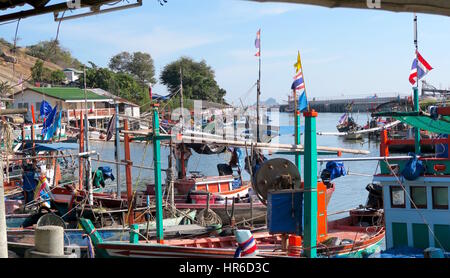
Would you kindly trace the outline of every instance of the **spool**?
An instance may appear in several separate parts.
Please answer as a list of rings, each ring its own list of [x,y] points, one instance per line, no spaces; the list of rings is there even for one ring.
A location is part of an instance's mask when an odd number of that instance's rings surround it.
[[[293,235],[289,235],[288,244],[288,256],[298,257],[301,255],[302,247],[302,237],[300,236]]]

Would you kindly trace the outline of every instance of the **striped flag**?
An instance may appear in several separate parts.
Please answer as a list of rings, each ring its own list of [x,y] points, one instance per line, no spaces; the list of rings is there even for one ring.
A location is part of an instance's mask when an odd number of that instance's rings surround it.
[[[304,80],[303,78],[303,74],[301,70],[300,72],[295,75],[294,77],[294,81],[291,86],[291,89],[294,90],[300,90],[305,88]]]
[[[296,74],[294,77],[294,81],[291,86],[291,89],[296,91],[297,90],[303,90],[303,91],[299,98],[298,103],[298,110],[301,112],[307,109],[308,105],[307,97],[306,95],[305,84],[303,76],[302,68],[301,63],[300,54],[298,51],[297,61],[295,65],[294,66],[296,69]]]
[[[255,55],[255,56],[259,57],[260,55],[260,33],[261,29],[259,29],[256,34],[255,45],[256,49],[257,47],[257,51]]]
[[[427,73],[433,69],[426,60],[422,57],[418,51],[416,51],[417,56],[413,61],[409,78],[410,83],[413,85],[426,75]]]

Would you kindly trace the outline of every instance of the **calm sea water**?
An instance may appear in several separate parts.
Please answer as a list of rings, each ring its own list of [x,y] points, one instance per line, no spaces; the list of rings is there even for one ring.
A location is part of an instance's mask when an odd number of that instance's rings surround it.
[[[335,180],[336,189],[328,208],[328,213],[349,209],[365,203],[367,198],[367,192],[364,187],[371,182],[372,176],[378,168],[376,161],[360,161],[358,162],[345,162],[345,167],[351,174]],[[193,152],[188,164],[187,171],[200,171],[207,175],[218,175],[216,165],[219,163],[227,163],[230,158],[230,154],[226,153],[217,155],[200,155]],[[379,156],[379,145],[373,141],[369,142],[367,138],[360,141],[348,141],[336,136],[317,136],[318,145],[323,146],[341,147],[345,148],[369,150],[372,156]],[[133,143],[131,146],[131,159],[135,165],[153,166],[153,158],[152,145],[144,143]],[[341,114],[335,113],[320,113],[317,119],[317,131],[328,132],[336,132],[336,125]],[[153,182],[153,171],[134,168],[132,170],[133,184],[134,188],[144,188],[145,184]],[[105,143],[101,142],[91,142],[91,148],[99,152],[102,159],[110,160],[114,160],[114,146],[112,142]],[[291,113],[280,113],[271,117],[274,119],[273,125],[279,120],[280,125],[294,125],[294,119]],[[358,123],[363,124],[367,122],[369,115],[365,113],[355,113],[353,116]],[[162,146],[162,169],[167,168],[168,155],[169,153],[168,148]],[[277,137],[279,143],[293,143],[295,138],[291,135]],[[266,156],[269,158],[284,157],[294,162],[294,155],[278,155],[274,154]],[[121,182],[123,190],[125,189],[125,169],[121,165]],[[115,190],[117,183],[109,181],[106,187],[110,190]],[[104,166],[109,164],[93,161],[93,167]],[[321,169],[325,168],[325,163],[322,165],[318,164],[319,176]],[[121,144],[121,156],[123,160],[124,153],[123,144]],[[344,154],[343,157],[353,157],[356,155]],[[245,175],[243,179],[249,179],[249,175]],[[115,165],[108,165],[113,168],[115,174]],[[165,173],[162,172],[163,180],[165,180]],[[303,116],[300,123],[304,124]],[[329,217],[332,218],[339,217],[339,215]],[[358,175],[352,175],[353,172]]]

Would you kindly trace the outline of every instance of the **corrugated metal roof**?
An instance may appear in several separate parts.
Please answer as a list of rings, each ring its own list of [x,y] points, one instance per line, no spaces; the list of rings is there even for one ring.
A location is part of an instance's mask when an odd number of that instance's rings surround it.
[[[65,87],[31,87],[27,89],[29,89],[48,96],[60,99],[66,101],[80,100],[84,100],[85,98],[84,94],[84,90],[79,88]],[[88,100],[103,100],[107,101],[111,99],[88,90],[87,89],[86,94]]]

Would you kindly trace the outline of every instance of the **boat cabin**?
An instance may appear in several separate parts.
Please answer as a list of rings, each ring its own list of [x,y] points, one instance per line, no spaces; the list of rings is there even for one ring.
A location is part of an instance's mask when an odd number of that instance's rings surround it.
[[[383,161],[380,162],[381,173],[374,176],[374,181],[382,184],[386,234],[386,249],[408,247],[420,249],[431,247],[441,248],[446,251],[450,251],[450,210],[449,206],[450,170],[450,157],[445,157],[418,157],[424,167],[423,173],[417,178],[413,180],[408,180],[402,176],[402,172],[408,165],[408,159]],[[397,144],[414,144],[414,140],[408,140],[388,139],[386,129],[381,134],[380,156],[389,157],[389,146]],[[450,145],[447,138],[430,140],[426,139],[420,140],[421,144],[443,144]]]

